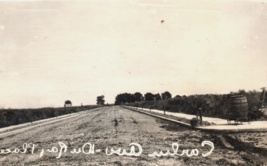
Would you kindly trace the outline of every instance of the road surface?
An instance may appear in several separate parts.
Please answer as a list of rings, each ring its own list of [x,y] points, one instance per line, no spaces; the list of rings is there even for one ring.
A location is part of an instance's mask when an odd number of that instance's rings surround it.
[[[52,123],[44,124],[40,126],[18,129],[14,134],[2,133],[0,137],[0,161],[1,165],[101,165],[147,165],[151,166],[158,165],[232,165],[253,165],[261,163],[265,161],[260,155],[266,155],[265,149],[258,149],[258,151],[252,151],[250,145],[237,142],[236,135],[222,135],[190,130],[181,126],[120,107],[121,106],[109,106],[85,111],[76,116],[67,119]],[[193,149],[197,149],[190,158],[187,154],[181,155],[183,150],[189,150],[189,156]],[[176,155],[172,148],[173,143],[180,146]],[[211,151],[213,146],[207,144],[203,146],[200,144],[204,141],[212,142],[215,150]],[[161,151],[167,156],[153,157],[153,153],[157,152],[159,156]],[[135,148],[134,153],[130,153],[131,147]],[[126,149],[126,153],[122,153],[122,149]],[[202,154],[206,154],[210,152],[205,158]],[[244,148],[244,145],[248,146],[249,149]],[[169,155],[165,153],[170,150]],[[133,146],[128,145],[134,142]],[[121,152],[117,152],[120,147]]]

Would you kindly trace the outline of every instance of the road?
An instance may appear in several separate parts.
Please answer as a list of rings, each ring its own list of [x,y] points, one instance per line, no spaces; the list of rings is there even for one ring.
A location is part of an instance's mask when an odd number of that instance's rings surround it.
[[[1,148],[0,161],[1,165],[99,165],[174,165],[176,166],[181,165],[253,165],[261,162],[260,155],[265,153],[265,150],[255,153],[245,149],[241,150],[235,147],[236,143],[234,139],[236,135],[221,135],[190,130],[181,126],[136,112],[117,106],[109,106],[85,111],[76,116],[63,120],[52,123],[44,124],[40,126],[18,129],[13,135],[2,133],[0,140],[0,150]],[[164,154],[168,149],[173,154],[172,145],[174,143],[179,144],[178,154],[182,154],[182,150],[187,150],[198,149],[199,154],[191,157],[184,155],[170,155],[158,157],[149,156],[153,153],[163,151]],[[142,153],[137,155],[140,150],[136,145],[134,154],[138,156],[131,155],[129,143],[135,143],[140,145],[142,149]],[[211,145],[200,146],[203,141],[211,141],[214,145],[214,150],[206,157],[201,156],[211,151]],[[125,150],[129,154],[119,155],[115,152],[110,155],[106,155],[111,153],[111,147],[115,150],[120,148]],[[77,153],[73,153],[75,148]],[[91,145],[91,152],[90,149],[89,142]],[[81,153],[78,153],[80,147]]]

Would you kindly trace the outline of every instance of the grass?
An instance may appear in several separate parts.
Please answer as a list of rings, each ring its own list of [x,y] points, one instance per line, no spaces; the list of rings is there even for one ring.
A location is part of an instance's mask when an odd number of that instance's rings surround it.
[[[88,106],[68,107],[61,107],[55,108],[51,107],[45,108],[25,109],[0,109],[0,127],[5,127],[24,123],[31,122],[43,119],[55,117],[67,114],[83,111],[95,108],[101,107],[102,106],[94,105],[86,105]]]

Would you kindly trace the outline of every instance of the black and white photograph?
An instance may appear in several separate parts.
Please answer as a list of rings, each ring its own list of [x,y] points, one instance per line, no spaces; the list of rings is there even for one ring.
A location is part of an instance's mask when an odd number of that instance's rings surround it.
[[[0,0],[0,166],[175,166],[267,166],[267,0],[261,0]]]

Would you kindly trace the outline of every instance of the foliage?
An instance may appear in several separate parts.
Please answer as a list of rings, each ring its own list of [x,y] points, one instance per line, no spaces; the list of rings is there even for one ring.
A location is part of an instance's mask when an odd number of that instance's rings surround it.
[[[142,101],[142,99],[143,95],[139,92],[138,92],[134,93],[135,102],[136,101]]]
[[[73,105],[71,104],[73,103],[69,100],[66,100],[64,106],[64,107],[69,106]]]
[[[118,94],[115,99],[115,105],[118,105],[128,103],[133,103],[143,101],[158,101],[163,99],[161,95],[159,93],[155,94],[150,93],[152,92],[147,92],[144,96],[139,92],[135,92],[134,94],[126,93]],[[165,97],[165,99],[171,98],[171,94],[167,91],[163,93]]]
[[[248,104],[248,116],[252,119],[258,119],[264,115],[259,109],[260,97],[261,93],[255,90],[246,92],[245,90],[240,90],[236,92],[232,92],[229,94],[206,94],[202,95],[176,96],[175,98],[155,101],[144,101],[127,104],[129,105],[137,107],[149,108],[154,109],[165,110],[173,112],[178,112],[195,115],[198,109],[202,107],[202,116],[214,117],[225,118],[227,117],[230,111],[230,103],[232,95],[242,95],[246,96]]]
[[[38,120],[43,119],[54,117],[71,113],[82,111],[99,107],[99,106],[92,105],[92,106],[73,107],[69,107],[49,108],[27,109],[0,109],[0,127],[5,127],[13,125],[15,125],[23,123],[30,122]]]
[[[115,105],[117,105],[125,103],[131,103],[136,101],[136,96],[137,96],[137,100],[141,101],[142,94],[138,92],[135,93],[135,94],[125,93],[117,95],[115,99]],[[136,93],[137,95],[135,95]]]
[[[157,101],[162,99],[159,93],[158,93],[154,95],[155,100]]]
[[[145,100],[148,101],[154,101],[154,95],[151,93],[149,92],[145,94]]]
[[[102,96],[98,96],[97,99],[97,105],[104,105],[105,102],[103,94]]]
[[[162,99],[168,99],[172,98],[172,94],[171,96],[170,92],[167,91],[161,94],[162,95]]]

